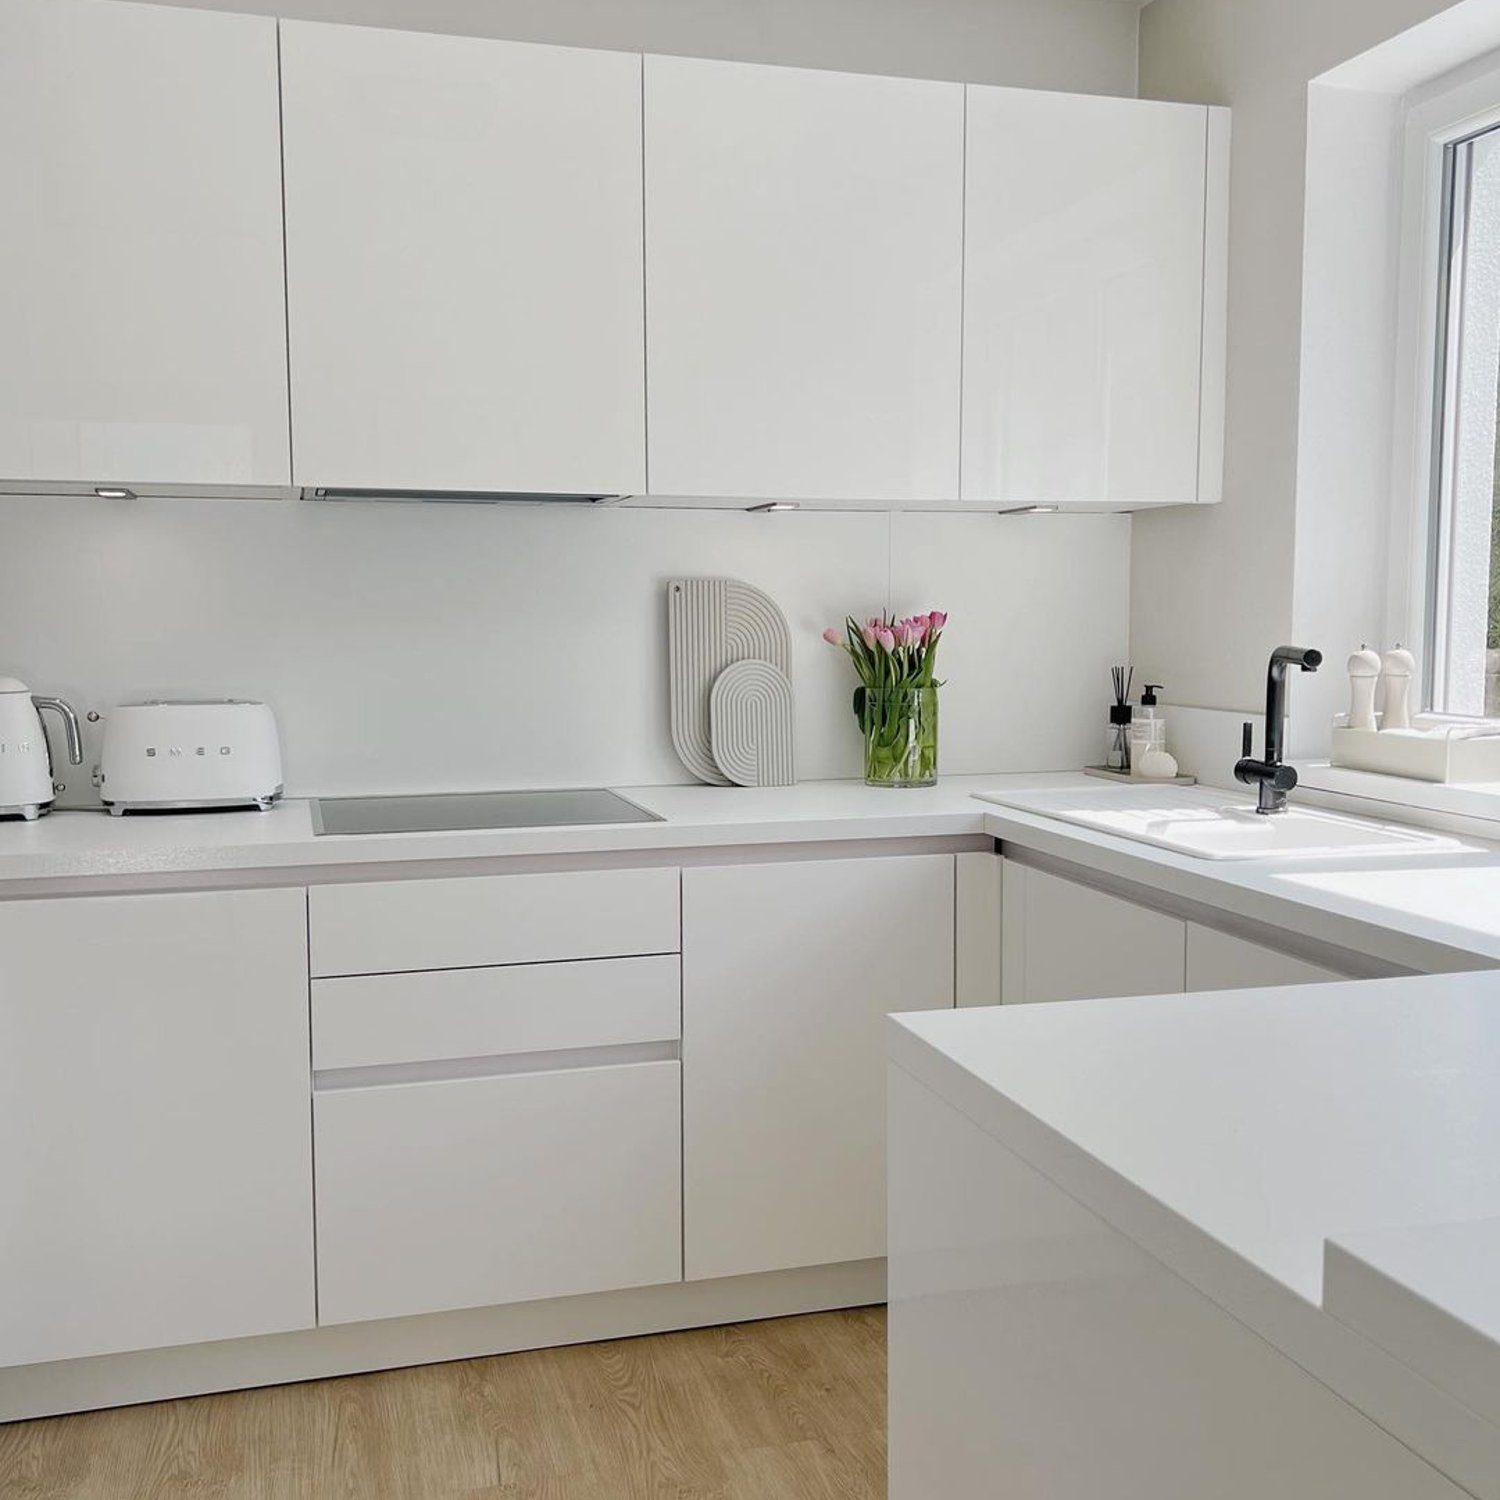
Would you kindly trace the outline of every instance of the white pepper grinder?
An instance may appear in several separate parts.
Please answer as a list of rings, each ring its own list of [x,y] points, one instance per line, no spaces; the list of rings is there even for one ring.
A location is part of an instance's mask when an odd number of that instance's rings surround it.
[[[1376,729],[1374,706],[1377,682],[1382,666],[1382,657],[1363,643],[1361,648],[1348,658],[1347,668],[1350,680],[1350,706],[1348,724],[1349,729],[1371,731]]]
[[[1414,656],[1398,644],[1394,649],[1385,653],[1381,663],[1380,683],[1383,690],[1383,714],[1381,724],[1382,730],[1408,730],[1412,727],[1410,707],[1411,685],[1416,666]]]

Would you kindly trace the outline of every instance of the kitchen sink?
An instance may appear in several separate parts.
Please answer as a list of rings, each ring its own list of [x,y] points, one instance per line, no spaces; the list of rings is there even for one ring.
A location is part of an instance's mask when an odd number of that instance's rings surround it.
[[[1437,853],[1465,848],[1458,840],[1417,829],[1381,823],[1311,808],[1293,807],[1274,815],[1263,815],[1231,795],[1197,788],[1129,786],[1094,789],[979,793],[980,800],[1055,819],[1198,858],[1228,860]]]

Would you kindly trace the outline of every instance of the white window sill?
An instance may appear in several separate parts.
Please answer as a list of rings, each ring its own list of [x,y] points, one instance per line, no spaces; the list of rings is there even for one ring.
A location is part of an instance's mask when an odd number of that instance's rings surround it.
[[[1326,762],[1298,762],[1299,790],[1319,794],[1319,800],[1361,804],[1348,810],[1433,826],[1451,827],[1460,824],[1482,837],[1500,838],[1500,781],[1479,783],[1436,783],[1333,766]]]

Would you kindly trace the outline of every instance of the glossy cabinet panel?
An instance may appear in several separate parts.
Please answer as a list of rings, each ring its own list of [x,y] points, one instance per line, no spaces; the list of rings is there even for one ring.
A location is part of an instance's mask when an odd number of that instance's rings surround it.
[[[673,867],[426,879],[314,886],[309,893],[309,933],[312,974],[317,978],[672,953],[680,947],[679,874]]]
[[[641,121],[641,58],[631,54],[290,21],[282,22],[288,280],[295,477],[300,486],[630,494],[645,488]]]
[[[958,85],[650,55],[645,60],[646,232],[650,487],[652,495],[894,502],[957,498],[962,227],[963,89]]]
[[[17,1365],[308,1328],[314,1321],[312,1179],[309,1097],[305,893],[299,889],[0,902],[0,1136],[6,1143],[6,1186],[0,1205],[0,1365]]]
[[[1183,991],[1187,923],[1182,919],[1146,908],[1116,895],[1007,859],[1003,871],[1002,991],[1005,1003],[1032,1002],[1179,993]]]
[[[1209,111],[1199,106],[969,86],[967,110],[962,494],[966,501],[1011,505],[1104,502],[1125,506],[1218,498],[1200,483],[1200,424],[1204,415],[1206,193],[1209,165]]]
[[[674,955],[439,970],[314,980],[312,987],[312,1063],[317,1070],[362,1068],[510,1054],[675,1041],[680,1033],[680,975],[678,958]]]
[[[656,1062],[331,1090],[316,1095],[319,1318],[326,1324],[554,1297],[672,1281],[681,1277],[680,1064]]]
[[[885,1245],[883,1020],[890,1012],[952,1007],[954,1000],[954,861],[950,854],[691,868],[684,871],[683,1033],[685,1270],[689,1280],[879,1257]]]
[[[1286,952],[1196,923],[1188,923],[1186,938],[1186,990],[1190,992],[1327,982],[1349,977]]]
[[[974,852],[955,855],[956,934],[955,947],[955,978],[956,1004],[961,1007],[999,1004],[1002,997],[1002,901],[1004,860],[995,852]]]
[[[290,479],[275,19],[95,0],[7,0],[0,8],[0,194],[5,224],[0,236],[0,484],[80,484],[285,486]]]

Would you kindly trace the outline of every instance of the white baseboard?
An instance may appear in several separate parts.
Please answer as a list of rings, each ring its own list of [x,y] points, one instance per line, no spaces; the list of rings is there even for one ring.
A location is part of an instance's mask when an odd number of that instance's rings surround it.
[[[881,1259],[365,1323],[342,1325],[262,1337],[0,1369],[0,1421],[6,1421],[562,1345],[881,1303],[886,1298],[886,1262]]]

